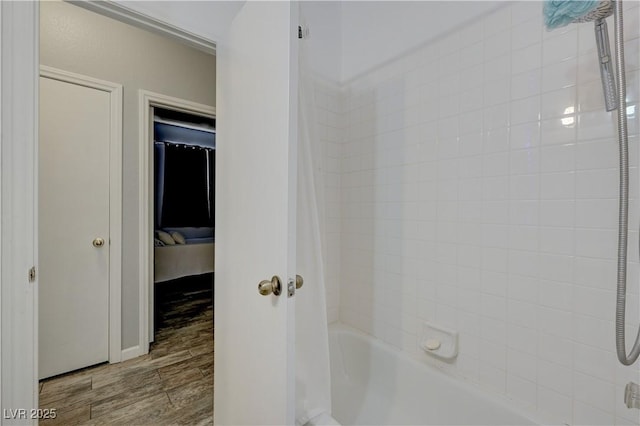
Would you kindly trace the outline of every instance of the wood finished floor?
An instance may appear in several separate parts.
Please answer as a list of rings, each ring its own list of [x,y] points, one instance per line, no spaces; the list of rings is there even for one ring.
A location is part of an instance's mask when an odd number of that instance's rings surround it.
[[[103,364],[45,380],[40,383],[40,408],[57,409],[56,419],[41,420],[42,425],[213,425],[213,359],[214,353],[212,275],[205,275],[200,277],[183,279],[180,283],[175,282],[156,285],[157,327],[156,342],[151,345],[150,354],[117,364]]]

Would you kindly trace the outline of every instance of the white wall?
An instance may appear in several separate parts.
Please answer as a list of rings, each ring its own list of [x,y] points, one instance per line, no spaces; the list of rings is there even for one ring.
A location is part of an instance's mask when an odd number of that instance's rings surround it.
[[[342,40],[342,2],[336,1],[305,1],[300,4],[301,24],[308,28],[310,34],[303,40],[309,52],[308,59],[308,65],[317,78],[335,83],[341,80],[342,63],[341,50]]]
[[[216,97],[215,84],[215,57],[193,49],[164,37],[144,31],[88,11],[65,2],[42,2],[40,6],[40,55],[41,64],[122,84],[124,89],[123,152],[123,213],[122,288],[122,349],[138,345],[138,210],[139,206],[138,181],[138,89],[143,89],[199,103],[215,106]]]
[[[351,81],[344,89],[341,168],[341,272],[340,319],[446,371],[513,399],[518,404],[554,424],[639,424],[638,410],[628,410],[622,403],[624,384],[640,379],[638,367],[622,367],[615,358],[614,343],[618,168],[613,114],[604,111],[591,24],[581,24],[550,32],[543,31],[540,3],[514,2],[490,15]],[[626,24],[631,172],[631,196],[629,260],[628,339],[633,341],[638,325],[638,168],[640,17],[638,2],[627,2]],[[431,360],[419,349],[422,322],[431,321],[460,331],[460,355],[451,365]],[[373,42],[361,60],[373,57],[380,46]]]
[[[480,16],[506,3],[499,1],[344,1],[342,5],[342,46],[341,50],[342,62],[341,80],[347,81],[358,75],[410,51],[424,43],[476,20]]]

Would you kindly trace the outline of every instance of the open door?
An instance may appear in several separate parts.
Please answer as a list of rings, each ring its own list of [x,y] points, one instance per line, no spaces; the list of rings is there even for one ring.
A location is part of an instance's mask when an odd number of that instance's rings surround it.
[[[219,425],[244,424],[294,424],[294,298],[288,296],[288,280],[295,275],[297,84],[297,5],[287,2],[247,2],[233,21],[227,37],[217,44],[218,90],[217,107],[216,264],[214,316],[215,328],[214,423]],[[258,290],[259,282],[280,277],[281,295],[261,295]],[[268,290],[270,283],[263,283],[263,290]]]

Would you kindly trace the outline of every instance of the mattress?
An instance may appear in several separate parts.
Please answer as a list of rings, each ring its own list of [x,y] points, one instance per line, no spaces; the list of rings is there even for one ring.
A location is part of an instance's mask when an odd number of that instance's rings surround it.
[[[208,243],[192,243],[181,245],[170,245],[159,247],[154,247],[154,282],[160,282],[167,281],[191,275],[197,275],[205,273],[214,272],[214,261],[215,245],[212,241]]]
[[[185,241],[186,244],[194,244],[213,243],[214,241],[214,237],[201,237],[197,238],[187,238]]]

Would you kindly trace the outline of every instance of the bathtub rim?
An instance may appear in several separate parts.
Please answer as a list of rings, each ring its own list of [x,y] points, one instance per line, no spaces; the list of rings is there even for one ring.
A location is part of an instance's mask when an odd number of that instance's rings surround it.
[[[429,373],[437,375],[446,382],[455,386],[459,386],[481,400],[489,400],[500,408],[511,411],[515,414],[529,421],[534,425],[547,425],[551,423],[541,420],[539,416],[527,409],[522,407],[522,403],[497,392],[488,387],[484,387],[476,383],[471,382],[461,377],[450,374],[439,368],[425,353],[424,358],[420,357],[415,357],[375,337],[352,326],[337,321],[329,324],[328,329],[330,337],[334,333],[352,334],[365,340],[374,346],[392,353],[421,370],[428,370]],[[533,404],[529,406],[535,408]]]

